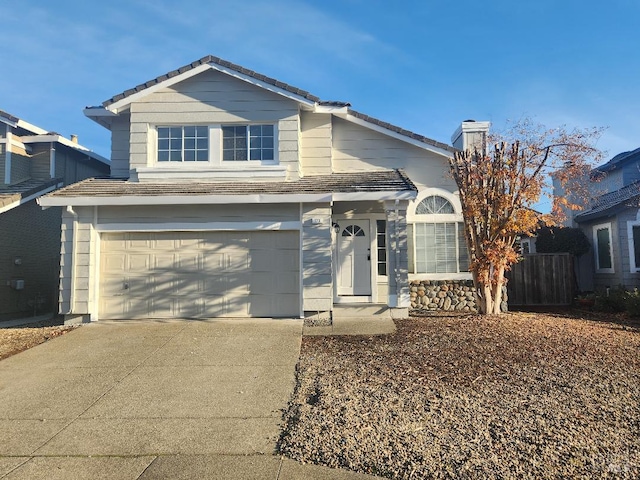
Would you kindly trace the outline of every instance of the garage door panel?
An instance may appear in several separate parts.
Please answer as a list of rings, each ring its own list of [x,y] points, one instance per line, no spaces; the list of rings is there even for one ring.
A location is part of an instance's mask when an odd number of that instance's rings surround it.
[[[160,318],[258,317],[293,316],[299,314],[299,255],[297,249],[299,234],[295,232],[137,232],[121,234],[103,233],[101,247],[100,318]],[[292,244],[296,248],[284,248]]]

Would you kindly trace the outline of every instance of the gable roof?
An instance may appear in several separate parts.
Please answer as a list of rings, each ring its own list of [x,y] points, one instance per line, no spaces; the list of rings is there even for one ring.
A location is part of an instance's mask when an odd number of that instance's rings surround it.
[[[12,185],[0,185],[0,214],[4,213],[37,197],[49,192],[62,185],[62,179],[55,178],[46,181],[40,180],[28,180]]]
[[[637,162],[640,161],[640,148],[630,151],[619,153],[606,163],[594,169],[597,172],[606,172],[620,168],[624,164],[633,161]]]
[[[15,128],[16,127],[30,132],[33,135],[21,135],[18,140],[24,144],[56,142],[60,144],[73,149],[84,154],[93,159],[98,161],[103,164],[110,165],[110,160],[100,155],[84,146],[66,138],[55,132],[50,132],[34,125],[4,111],[0,109],[0,122],[5,123]]]
[[[640,208],[640,181],[637,181],[612,192],[607,193],[595,198],[589,209],[581,212],[573,218],[579,223],[607,216],[620,209],[633,207]]]
[[[130,204],[144,204],[148,205],[184,203],[232,203],[233,198],[237,198],[239,203],[297,203],[307,196],[306,201],[355,200],[375,199],[379,200],[410,199],[414,198],[418,189],[402,170],[384,170],[378,171],[307,176],[295,181],[261,182],[174,182],[168,183],[132,182],[125,179],[107,178],[96,178],[88,179],[53,192],[40,200],[40,204],[44,206],[77,205]]]
[[[103,102],[101,107],[85,107],[86,115],[104,126],[109,126],[101,120],[117,113],[120,107],[125,107],[138,96],[151,93],[157,89],[170,86],[207,69],[214,69],[224,73],[293,99],[301,103],[310,109],[328,111],[332,113],[342,113],[341,117],[349,121],[359,123],[394,137],[422,147],[443,155],[449,156],[457,150],[451,146],[378,119],[350,109],[350,103],[341,101],[323,100],[307,91],[212,55],[207,56],[124,91]]]

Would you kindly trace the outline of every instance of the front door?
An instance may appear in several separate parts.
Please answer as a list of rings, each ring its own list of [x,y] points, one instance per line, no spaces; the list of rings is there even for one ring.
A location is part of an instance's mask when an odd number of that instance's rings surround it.
[[[337,292],[339,296],[371,296],[371,274],[370,253],[371,242],[369,225],[369,220],[350,220],[341,220],[337,241]]]

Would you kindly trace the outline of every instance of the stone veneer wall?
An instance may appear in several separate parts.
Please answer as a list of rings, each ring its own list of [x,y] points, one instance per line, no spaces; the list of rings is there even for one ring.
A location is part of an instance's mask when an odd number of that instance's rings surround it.
[[[421,310],[434,311],[454,311],[477,312],[477,308],[474,296],[473,285],[473,281],[469,280],[449,281],[421,280],[414,280],[410,282],[410,291],[411,309],[419,311]]]

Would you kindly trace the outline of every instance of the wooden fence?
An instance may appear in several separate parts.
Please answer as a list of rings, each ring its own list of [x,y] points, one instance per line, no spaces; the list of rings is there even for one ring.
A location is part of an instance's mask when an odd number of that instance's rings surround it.
[[[523,260],[513,266],[511,270],[507,275],[509,281],[507,285],[509,306],[566,306],[571,304],[574,296],[575,275],[574,277],[573,255],[566,253],[556,253],[554,254],[535,254],[525,255]]]

